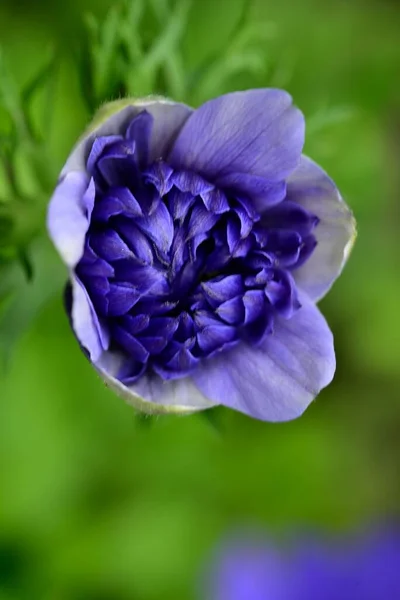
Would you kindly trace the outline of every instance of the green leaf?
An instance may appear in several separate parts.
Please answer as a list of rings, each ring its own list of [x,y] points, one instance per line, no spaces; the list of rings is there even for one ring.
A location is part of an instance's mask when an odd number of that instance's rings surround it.
[[[356,112],[353,107],[344,105],[342,106],[331,106],[321,108],[310,117],[307,120],[307,135],[313,135],[318,133],[322,130],[346,122],[355,117]]]
[[[210,425],[213,430],[219,435],[223,435],[225,430],[224,425],[222,421],[223,414],[225,409],[217,405],[216,407],[208,409],[199,413],[200,418],[206,421],[208,425]]]
[[[8,361],[20,336],[25,333],[44,305],[51,297],[62,292],[62,288],[67,278],[66,272],[48,238],[44,235],[33,242],[28,252],[23,259],[26,263],[23,267],[20,262],[14,262],[5,272],[0,282],[0,357],[4,363]]]
[[[245,15],[233,33],[230,39],[221,52],[215,55],[196,71],[191,82],[191,103],[196,106],[207,100],[232,90],[232,82],[235,77],[244,75],[253,77],[251,85],[255,87],[264,85],[268,63],[268,57],[265,52],[265,44],[275,39],[277,34],[277,28],[273,23],[269,22],[254,23]]]
[[[59,61],[59,56],[54,50],[49,53],[50,55],[44,64],[23,89],[21,93],[21,107],[28,120],[29,127],[32,137],[35,139],[45,140],[48,133],[52,125],[52,118],[55,96],[56,77]],[[42,105],[41,116],[39,125],[40,129],[36,127],[31,117],[33,103],[38,95],[44,92],[45,97]]]
[[[28,129],[23,109],[21,103],[21,99],[17,87],[13,78],[7,67],[2,49],[0,46],[0,104],[7,112],[12,120],[18,140],[28,136]]]
[[[91,95],[94,102],[98,105],[114,96],[120,85],[122,73],[122,64],[119,57],[120,49],[120,35],[121,25],[123,21],[122,11],[120,6],[112,6],[103,22],[100,24],[92,14],[86,15],[85,22],[88,35],[88,50],[90,58],[89,68],[91,71],[90,79],[92,87]]]
[[[138,426],[141,427],[145,428],[149,428],[153,426],[156,418],[160,418],[150,415],[144,413],[136,412],[135,412],[135,420]]]
[[[120,37],[123,44],[127,51],[129,64],[132,65],[136,64],[143,57],[143,41],[141,38],[141,25],[145,9],[144,0],[137,0],[134,2],[128,2],[126,18],[121,20],[120,29]]]
[[[194,2],[189,14],[188,23],[182,45],[182,52],[190,69],[199,68],[204,61],[208,61],[223,53],[227,45],[239,27],[245,11],[249,4],[249,0],[218,0],[218,6],[214,0],[203,0],[199,2]]]
[[[127,69],[128,77],[126,81],[128,94],[133,95],[145,95],[157,92],[172,96],[176,98],[183,98],[185,87],[185,78],[181,60],[178,53],[178,49],[187,24],[188,13],[190,6],[190,0],[182,0],[178,3],[173,11],[168,10],[168,4],[159,0],[153,0],[153,9],[158,18],[159,35],[154,38],[150,47],[137,64],[136,69]],[[159,69],[166,67],[166,84],[165,89],[160,89],[158,82]]]

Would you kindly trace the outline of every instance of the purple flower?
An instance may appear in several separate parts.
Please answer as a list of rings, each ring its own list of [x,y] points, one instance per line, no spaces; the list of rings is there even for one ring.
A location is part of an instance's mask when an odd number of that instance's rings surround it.
[[[215,563],[211,577],[207,580],[205,599],[210,600],[394,600],[400,597],[400,537],[398,531],[381,530],[358,537],[332,540],[303,540],[290,550],[282,551],[268,541],[257,539],[239,539],[225,548]]]
[[[321,168],[301,154],[304,141],[304,118],[287,93],[276,89],[260,89],[229,94],[210,101],[194,111],[185,105],[157,98],[107,104],[92,130],[78,143],[65,164],[48,210],[49,232],[70,273],[72,292],[70,319],[77,339],[106,383],[137,408],[147,412],[190,412],[222,404],[263,420],[280,421],[297,417],[334,375],[335,363],[332,334],[314,303],[325,294],[342,269],[354,237],[354,221],[335,186]]]

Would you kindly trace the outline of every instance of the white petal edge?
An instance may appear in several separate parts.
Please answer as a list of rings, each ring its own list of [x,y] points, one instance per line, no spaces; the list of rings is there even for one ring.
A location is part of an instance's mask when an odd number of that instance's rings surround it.
[[[122,357],[117,352],[105,351],[94,365],[105,384],[127,403],[137,410],[149,415],[164,414],[190,414],[213,407],[217,404],[209,400],[197,389],[190,377],[169,381],[164,381],[157,376],[153,378],[145,375],[137,382],[129,386],[124,385],[115,377],[122,363]]]
[[[342,198],[335,184],[325,171],[309,158],[303,155],[299,165],[288,180],[287,193],[287,199],[295,202],[316,215],[321,220],[314,231],[317,241],[317,245],[312,255],[303,266],[292,272],[297,284],[313,301],[319,301],[329,290],[342,271],[348,259],[356,237],[356,224],[353,214]]]

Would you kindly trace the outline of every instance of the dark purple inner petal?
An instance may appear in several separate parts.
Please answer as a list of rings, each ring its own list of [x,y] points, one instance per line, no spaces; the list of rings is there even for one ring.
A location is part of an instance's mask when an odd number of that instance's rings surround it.
[[[201,361],[244,340],[247,344],[257,344],[272,331],[277,314],[288,319],[299,307],[296,288],[291,272],[306,261],[314,250],[316,242],[313,232],[318,223],[317,217],[285,198],[286,182],[273,183],[239,174],[227,182],[222,190],[192,171],[175,171],[163,160],[148,164],[149,142],[153,121],[145,110],[129,124],[125,136],[106,136],[96,139],[89,154],[87,167],[92,177],[92,186],[95,199],[84,254],[76,269],[78,275],[109,332],[112,348],[125,357],[118,378],[126,384],[133,383],[145,373],[153,373],[166,380],[184,377],[191,373]]]

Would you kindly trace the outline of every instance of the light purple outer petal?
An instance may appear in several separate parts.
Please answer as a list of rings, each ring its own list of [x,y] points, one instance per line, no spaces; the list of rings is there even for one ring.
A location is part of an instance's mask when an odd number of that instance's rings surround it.
[[[91,361],[95,362],[99,359],[103,352],[108,348],[109,342],[109,337],[106,329],[99,321],[90,299],[84,286],[76,276],[72,276],[72,298],[71,321],[73,329],[80,343],[89,353]]]
[[[121,356],[115,352],[108,351],[103,353],[94,365],[107,385],[130,405],[139,410],[149,414],[172,413],[188,414],[214,406],[216,403],[209,400],[196,388],[190,377],[171,381],[163,381],[160,377],[144,375],[134,384],[126,386],[115,378],[123,362]]]
[[[281,318],[276,320],[274,333],[266,337],[265,341],[258,347],[252,347],[243,343],[232,350],[215,357],[198,368],[193,376],[193,380],[204,395],[214,401],[262,420],[271,421],[286,421],[297,417],[302,414],[321,389],[331,383],[335,369],[335,357],[332,334],[324,318],[315,305],[305,296],[300,296],[302,307],[289,321]]]
[[[49,234],[60,255],[68,267],[73,268],[80,259],[83,253],[84,241],[89,224],[89,215],[88,206],[84,207],[85,197],[92,195],[94,203],[94,188],[89,189],[89,176],[83,171],[71,171],[63,176],[58,184],[49,204],[47,219]]]
[[[273,89],[256,89],[247,91],[231,93],[209,101],[196,110],[185,124],[175,142],[168,160],[173,167],[181,167],[194,170],[218,185],[218,179],[224,180],[231,175],[235,175],[235,180],[239,179],[238,174],[263,178],[271,182],[283,181],[293,170],[299,161],[304,141],[304,119],[302,113],[292,105],[292,97],[284,91]]]
[[[316,301],[322,298],[330,288],[341,272],[347,260],[356,236],[355,220],[350,210],[344,202],[334,183],[320,167],[307,157],[302,156],[300,164],[288,179],[287,194],[287,199],[296,202],[319,217],[320,221],[314,232],[318,243],[313,253],[303,266],[292,273],[299,287],[308,294],[310,298]]]

